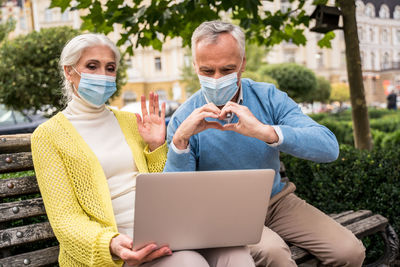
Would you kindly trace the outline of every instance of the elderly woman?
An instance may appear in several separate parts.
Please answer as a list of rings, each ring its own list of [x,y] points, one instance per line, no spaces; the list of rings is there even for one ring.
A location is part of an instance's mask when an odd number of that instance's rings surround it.
[[[125,262],[130,265],[137,265],[172,253],[168,247],[157,248],[156,244],[150,244],[137,251],[131,250],[132,246],[135,192],[135,177],[140,172],[162,172],[165,163],[167,148],[165,142],[165,104],[159,116],[158,96],[151,93],[149,111],[146,109],[144,96],[142,99],[142,116],[107,108],[105,103],[116,90],[115,80],[120,56],[118,49],[106,36],[97,34],[83,34],[74,38],[67,43],[62,52],[60,62],[64,79],[64,94],[69,102],[65,109],[40,126],[32,135],[32,154],[37,178],[51,226],[60,244],[59,262],[61,266],[120,266]]]

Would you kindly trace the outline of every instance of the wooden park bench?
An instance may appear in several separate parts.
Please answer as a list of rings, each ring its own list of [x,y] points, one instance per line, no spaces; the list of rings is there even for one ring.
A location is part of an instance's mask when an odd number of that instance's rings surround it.
[[[8,173],[10,178],[0,180],[0,267],[17,266],[57,266],[59,247],[49,223],[48,223],[44,206],[33,171],[33,166],[30,148],[30,134],[19,135],[0,136],[0,174]],[[381,235],[386,247],[384,254],[373,266],[386,266],[392,263],[397,256],[399,247],[397,236],[385,217],[367,210],[348,211],[330,216],[352,231],[357,237],[362,238],[377,233]],[[301,248],[291,246],[292,255],[298,264],[312,262],[313,256]],[[16,179],[16,173],[22,171],[32,171],[27,175]]]

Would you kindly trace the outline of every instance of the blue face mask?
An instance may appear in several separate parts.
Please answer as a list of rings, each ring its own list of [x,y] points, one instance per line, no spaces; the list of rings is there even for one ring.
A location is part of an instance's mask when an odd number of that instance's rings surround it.
[[[224,106],[227,102],[231,100],[236,93],[238,89],[237,80],[238,82],[237,72],[235,72],[217,79],[200,75],[198,75],[201,86],[202,93],[208,101],[213,103],[217,106]]]
[[[80,74],[74,69],[81,77],[78,87],[77,91],[79,96],[88,102],[98,107],[104,104],[116,91],[116,77],[112,76],[83,73]]]

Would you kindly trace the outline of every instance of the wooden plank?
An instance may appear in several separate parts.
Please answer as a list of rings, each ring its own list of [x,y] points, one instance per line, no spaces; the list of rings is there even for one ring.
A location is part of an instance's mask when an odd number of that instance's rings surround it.
[[[349,213],[336,219],[336,221],[345,226],[357,221],[361,220],[368,217],[372,215],[372,212],[368,210],[360,210],[358,211]]]
[[[31,134],[15,134],[13,135],[0,135],[0,153],[2,154],[6,153],[23,152],[30,152],[31,150]]]
[[[0,179],[0,197],[2,198],[6,197],[22,195],[24,194],[39,193],[39,189],[38,186],[35,176],[28,176],[24,177],[7,179]]]
[[[23,200],[21,201],[4,203],[0,204],[0,222],[4,222],[14,220],[41,215],[45,215],[46,213],[43,202],[42,198],[34,198],[36,199]]]
[[[53,247],[47,248],[35,251],[1,259],[0,258],[0,263],[3,266],[17,267],[24,266],[34,267],[45,266],[56,263],[58,260],[59,246],[55,246]]]
[[[362,220],[355,222],[346,226],[346,228],[353,232],[358,238],[361,238],[375,233],[379,231],[384,231],[385,228],[388,223],[388,219],[378,214],[371,216]]]
[[[0,249],[17,245],[34,242],[36,241],[49,239],[54,237],[54,234],[50,226],[49,222],[39,223],[18,227],[0,230]]]
[[[291,253],[292,257],[292,259],[296,261],[297,265],[298,264],[302,263],[314,257],[305,250],[296,246],[290,246]]]
[[[29,170],[33,170],[33,167],[32,156],[31,152],[18,152],[20,153],[0,154],[0,173],[5,173],[21,171]]]
[[[341,213],[337,214],[330,214],[329,216],[335,220],[339,218],[348,214],[353,213],[353,210],[347,210],[349,211],[345,211]]]

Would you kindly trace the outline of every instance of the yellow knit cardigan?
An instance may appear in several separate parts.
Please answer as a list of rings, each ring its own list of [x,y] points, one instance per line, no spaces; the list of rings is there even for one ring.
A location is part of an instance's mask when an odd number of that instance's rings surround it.
[[[33,160],[37,179],[51,226],[60,244],[59,265],[75,267],[86,266],[122,266],[123,262],[119,260],[113,260],[109,250],[109,244],[112,238],[118,235],[116,222],[114,217],[110,194],[106,178],[98,159],[73,126],[61,112],[37,128],[31,138]],[[139,172],[162,172],[166,160],[167,148],[166,144],[151,152],[148,151],[148,147],[140,136],[137,128],[136,117],[131,113],[113,110],[127,142],[131,149]],[[96,134],[96,129],[93,129],[93,134]]]

